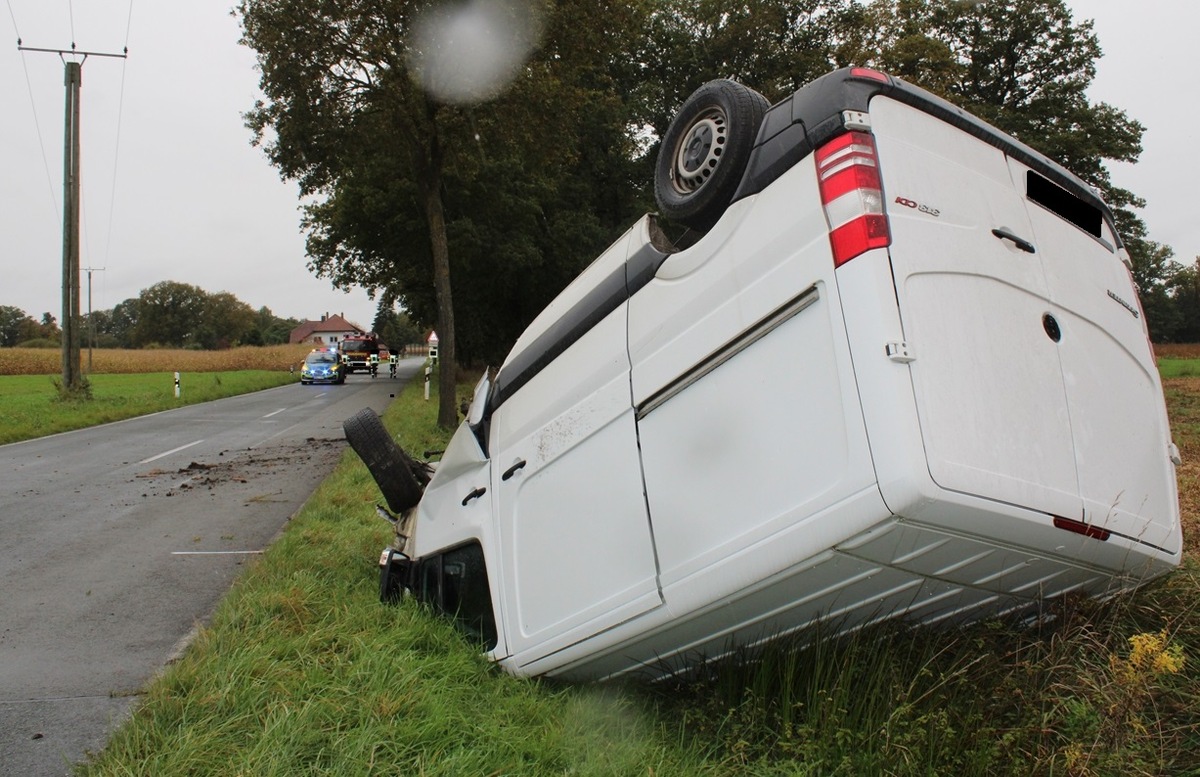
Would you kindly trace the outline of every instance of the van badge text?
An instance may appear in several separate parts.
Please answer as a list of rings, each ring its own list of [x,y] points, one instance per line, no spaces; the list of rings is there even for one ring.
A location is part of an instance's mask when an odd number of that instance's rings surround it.
[[[1136,318],[1140,318],[1139,311],[1131,304],[1109,289],[1107,293],[1109,297],[1124,307]]]
[[[907,198],[901,197],[896,197],[895,203],[902,206],[918,210],[920,212],[936,217],[940,216],[940,210],[935,209]]]

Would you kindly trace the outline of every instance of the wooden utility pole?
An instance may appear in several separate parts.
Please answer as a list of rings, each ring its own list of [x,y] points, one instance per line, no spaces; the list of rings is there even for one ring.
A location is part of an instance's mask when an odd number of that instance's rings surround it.
[[[77,394],[82,387],[83,379],[80,363],[80,272],[79,263],[80,185],[80,95],[82,66],[88,56],[125,58],[127,53],[115,54],[75,51],[74,46],[69,50],[24,47],[18,39],[18,50],[58,54],[64,60],[66,94],[65,107],[62,283],[62,385],[61,390],[66,394]],[[66,55],[83,56],[80,61],[66,61]]]
[[[88,376],[92,373],[93,351],[95,338],[94,335],[94,326],[92,304],[92,276],[93,272],[102,272],[107,268],[99,268],[87,267],[82,270],[87,273],[88,283],[87,299],[88,331],[88,336],[89,354],[87,372]]]
[[[64,148],[64,158],[62,302],[62,391],[75,394],[81,387],[80,351],[78,334],[80,297],[79,288],[79,245],[80,137],[79,125],[80,113],[81,62],[66,62],[65,79],[66,90]]]

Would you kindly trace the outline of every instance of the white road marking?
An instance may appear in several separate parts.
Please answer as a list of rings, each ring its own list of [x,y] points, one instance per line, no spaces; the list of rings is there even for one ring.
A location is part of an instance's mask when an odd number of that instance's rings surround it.
[[[137,463],[140,465],[149,463],[161,458],[186,449],[205,441],[202,439],[178,447],[143,460]]]
[[[240,550],[236,551],[174,551],[171,555],[179,556],[196,555],[260,555],[265,551],[259,550]]]
[[[282,408],[277,410],[262,417],[262,418],[266,419],[283,412],[288,408]]]

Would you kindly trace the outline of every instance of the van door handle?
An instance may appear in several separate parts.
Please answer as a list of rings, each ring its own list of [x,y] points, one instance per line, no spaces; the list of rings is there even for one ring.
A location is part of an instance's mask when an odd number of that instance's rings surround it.
[[[461,502],[462,506],[466,506],[471,501],[485,494],[487,489],[484,487],[477,487],[469,493],[467,495]]]
[[[1009,240],[1019,249],[1031,254],[1036,253],[1036,248],[1032,243],[1020,237],[1004,226],[991,230],[993,235],[1002,240]]]
[[[502,475],[502,480],[506,481],[513,477],[515,473],[524,468],[527,462],[523,459],[518,461],[505,471]]]

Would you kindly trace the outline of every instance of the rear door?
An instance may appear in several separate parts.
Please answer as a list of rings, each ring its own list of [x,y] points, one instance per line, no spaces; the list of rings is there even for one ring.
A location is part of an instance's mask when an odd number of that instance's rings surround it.
[[[1074,518],[1080,516],[1081,507],[1067,392],[1055,342],[1046,329],[1051,307],[1049,285],[1034,243],[1034,231],[1021,194],[1014,187],[1005,153],[920,111],[881,96],[871,102],[871,115],[893,240],[890,252],[905,337],[914,360],[910,366],[930,475],[940,487]]]
[[[1173,468],[1169,464],[1169,432],[1163,407],[1162,391],[1130,273],[1117,251],[1115,237],[1099,211],[1014,159],[1010,163],[1015,188],[1025,193],[1033,236],[1045,272],[1051,308],[1062,334],[1058,349],[1066,388],[1085,521],[1175,553],[1176,503]]]

